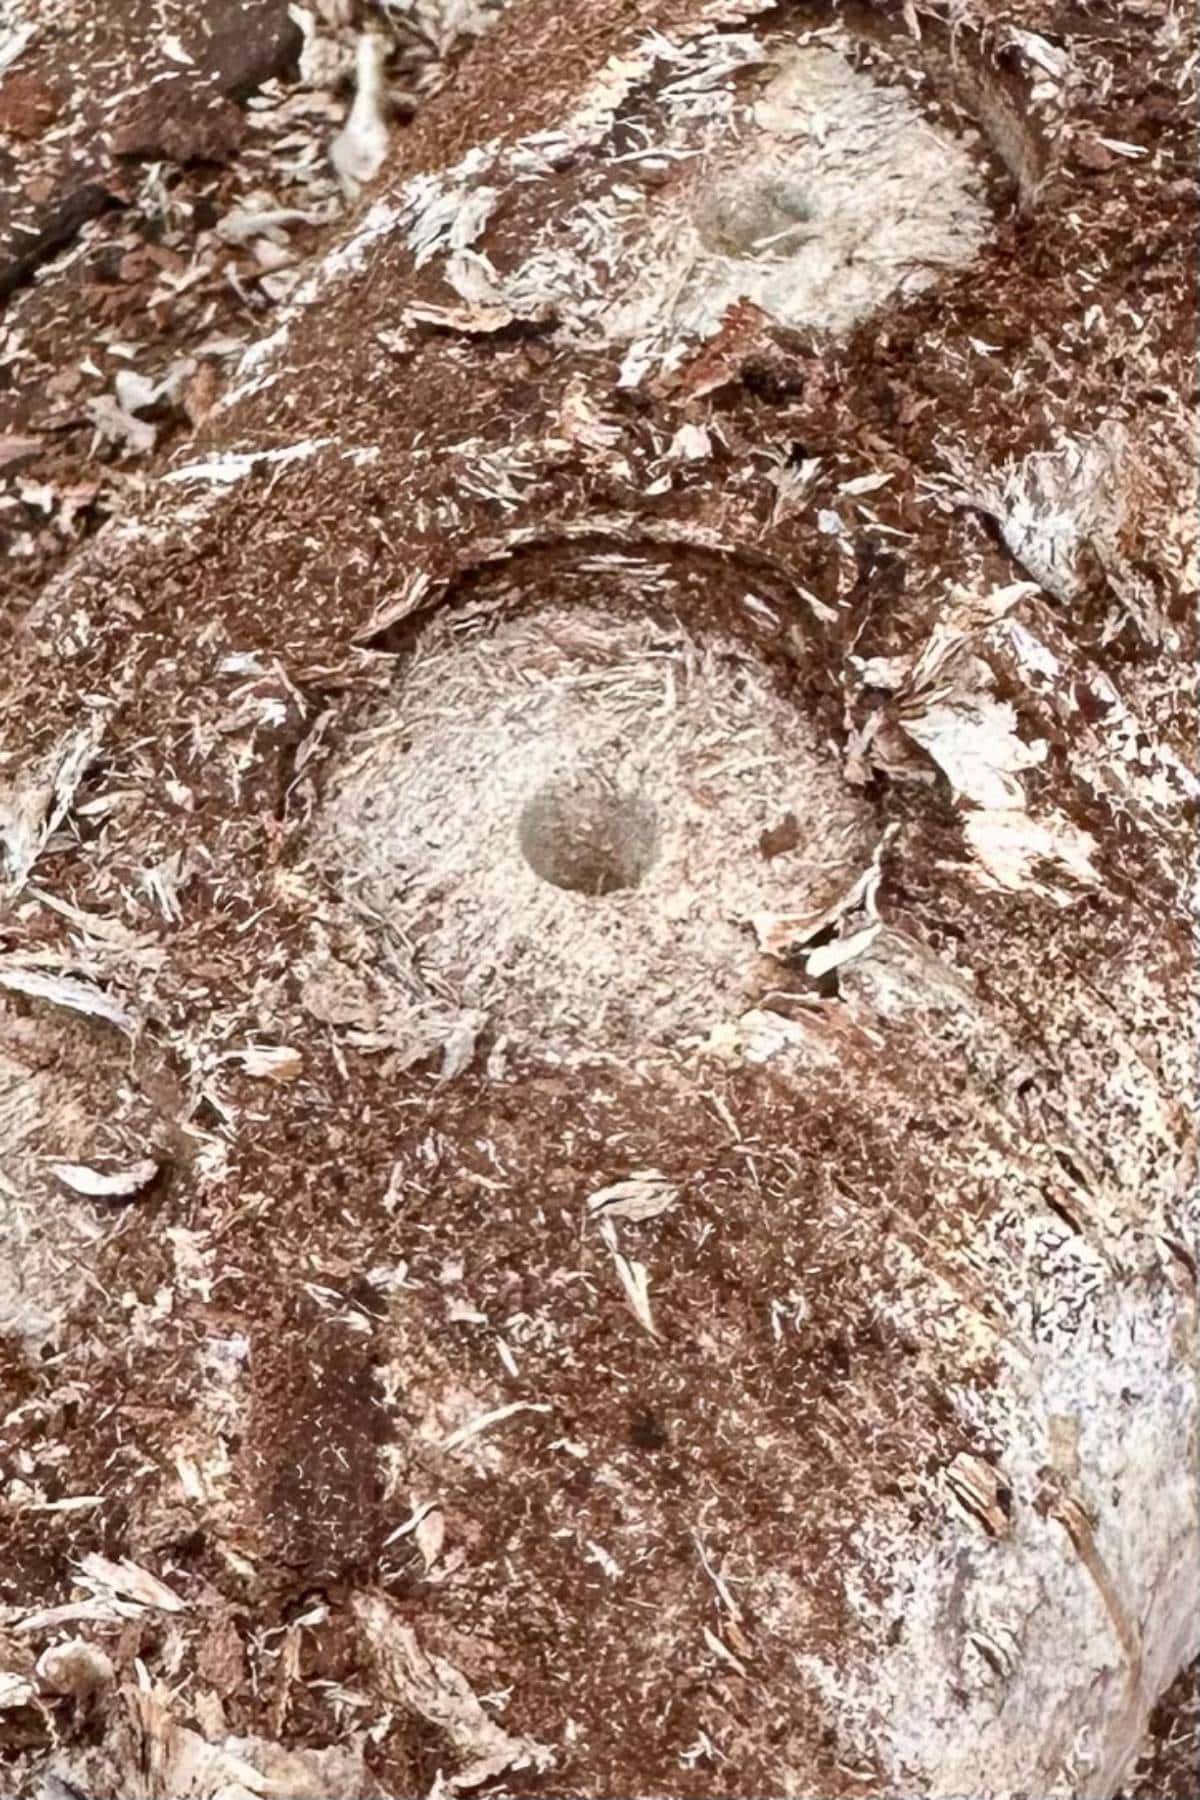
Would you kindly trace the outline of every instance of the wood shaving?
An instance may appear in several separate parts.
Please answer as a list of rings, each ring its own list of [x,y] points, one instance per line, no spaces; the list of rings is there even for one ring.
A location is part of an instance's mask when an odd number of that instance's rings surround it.
[[[589,1195],[586,1204],[589,1215],[595,1218],[617,1218],[629,1221],[645,1221],[659,1216],[677,1205],[679,1189],[657,1170],[636,1171],[628,1177]]]
[[[351,1604],[392,1702],[413,1712],[443,1733],[459,1766],[430,1791],[465,1792],[508,1772],[530,1769],[545,1773],[553,1764],[553,1755],[547,1746],[507,1733],[485,1711],[464,1676],[447,1659],[425,1653],[413,1628],[403,1623],[389,1602],[377,1596],[359,1595]]]
[[[103,1172],[81,1164],[57,1163],[51,1165],[51,1172],[73,1191],[90,1197],[111,1199],[131,1197],[149,1184],[159,1172],[159,1165],[154,1159],[143,1159],[122,1170]]]
[[[478,1416],[449,1434],[442,1440],[441,1449],[447,1452],[458,1448],[480,1434],[487,1432],[512,1417],[526,1412],[547,1413],[553,1409],[547,1404],[521,1401],[516,1401],[505,1405]]]
[[[112,1594],[146,1607],[170,1613],[178,1613],[185,1610],[186,1603],[155,1575],[126,1557],[116,1562],[92,1551],[80,1563],[81,1577],[85,1584],[100,1592],[101,1597]]]

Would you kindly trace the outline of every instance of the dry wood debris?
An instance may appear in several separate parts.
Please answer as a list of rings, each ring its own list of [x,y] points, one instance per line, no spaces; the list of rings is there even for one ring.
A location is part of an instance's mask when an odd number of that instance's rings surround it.
[[[506,1794],[1113,1794],[1156,1694],[1196,1646],[1194,1032],[1194,457],[1187,418],[1195,46],[1173,0],[1064,11],[1037,0],[768,8],[746,0],[317,3],[252,8],[275,50],[207,33],[214,10],[54,2],[0,34],[0,158],[10,293],[0,337],[0,534],[8,559],[0,772],[0,1792],[168,1796]],[[942,212],[915,247],[876,181],[918,164]]]

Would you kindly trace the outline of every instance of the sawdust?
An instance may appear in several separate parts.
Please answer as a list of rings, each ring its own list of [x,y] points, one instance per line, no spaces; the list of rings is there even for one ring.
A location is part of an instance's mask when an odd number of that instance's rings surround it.
[[[558,1056],[702,1040],[727,1016],[746,1009],[766,985],[750,928],[753,915],[769,909],[819,910],[871,854],[871,808],[846,788],[811,719],[778,686],[750,645],[689,635],[680,619],[528,605],[513,619],[470,612],[435,622],[420,637],[399,678],[396,699],[343,746],[315,826],[338,857],[343,892],[391,938],[391,971],[421,1021],[466,1011],[518,1045]],[[794,849],[768,861],[758,850],[762,833],[788,815],[799,821]],[[613,583],[638,588],[639,570],[613,565]]]
[[[475,172],[607,89],[590,138],[466,212],[472,253],[510,274],[534,236],[611,188],[630,94],[665,128],[649,26],[694,70],[726,58],[709,8],[526,0],[394,146],[395,183],[340,247],[179,463],[239,473],[121,491],[129,515],[16,618],[0,744],[20,802],[11,840],[33,878],[2,918],[6,951],[117,1017],[150,1055],[97,1046],[85,1117],[112,1110],[112,1069],[159,1113],[176,1162],[87,1256],[88,1292],[43,1358],[1,1341],[0,1780],[22,1797],[59,1778],[86,1792],[427,1793],[514,1745],[554,1755],[505,1781],[529,1795],[933,1792],[1107,1792],[1154,1692],[1194,1646],[1194,1206],[1190,1170],[1192,821],[1180,772],[1194,735],[1184,503],[1158,428],[1188,386],[1191,48],[1174,8],[1055,9],[1036,0],[957,8],[954,43],[1020,191],[988,181],[991,226],[971,262],[880,308],[847,336],[791,333],[746,303],[703,346],[620,387],[624,351],[447,289],[445,256],[414,269],[406,184],[486,145]],[[777,714],[878,828],[777,988],[730,1025],[722,1055],[641,1041],[554,1065],[535,1044],[503,1066],[489,1024],[447,1005],[452,1032],[415,1061],[401,1006],[407,949],[352,890],[360,843],[328,857],[327,791],[373,723],[396,750],[409,670],[441,639],[447,677],[473,602],[480,642],[553,611],[648,620],[719,663],[729,642]],[[1023,578],[997,509],[1030,459],[1092,442],[1116,413],[1133,448],[1104,465],[1124,504],[1078,511],[1049,584],[989,618],[983,603]],[[920,116],[960,136],[970,120],[944,105],[945,17],[920,4],[885,19],[893,73],[859,45],[849,60],[884,85],[930,71]],[[807,812],[794,793],[781,814],[747,821],[737,866],[759,882],[803,859]],[[83,1705],[37,1670],[63,1632],[86,1639],[113,1671]],[[78,785],[31,810],[82,716],[104,711],[103,752]],[[60,1146],[35,1136],[28,1156],[129,1170],[151,1141]],[[166,1587],[176,1613],[78,1579],[93,1556]],[[643,903],[663,850],[633,886],[596,896],[520,877],[585,916]],[[741,106],[755,73],[733,54],[704,105]],[[568,588],[564,571],[596,555],[635,563],[624,593],[610,568]],[[516,867],[525,794],[513,791],[501,841]],[[685,165],[648,189],[645,216],[693,176]],[[762,35],[830,21],[797,6]],[[25,986],[11,1004],[20,1023],[49,1000]],[[787,954],[799,909],[773,912]]]
[[[87,1292],[87,1269],[102,1241],[120,1217],[104,1204],[86,1205],[56,1177],[53,1156],[91,1155],[129,1141],[118,1122],[122,1113],[145,1114],[136,1103],[122,1105],[114,1091],[115,1034],[70,1023],[40,1008],[33,1018],[22,1017],[10,1004],[0,1004],[0,1305],[0,1334],[13,1334],[32,1354],[52,1342],[64,1316]]]
[[[611,257],[628,292],[608,300],[603,315],[605,331],[622,341],[662,332],[667,318],[672,336],[711,336],[734,301],[747,298],[785,325],[843,332],[895,294],[915,294],[953,267],[971,261],[991,227],[982,166],[964,141],[934,128],[902,88],[882,85],[847,62],[843,46],[780,50],[776,71],[743,117],[735,110],[714,147],[702,147],[677,194],[670,192],[641,219],[636,251]],[[669,139],[655,142],[653,156],[678,149]]]
[[[561,334],[577,343],[628,345],[622,379],[631,386],[660,359],[671,367],[688,341],[711,337],[735,302],[749,301],[782,324],[823,334],[844,332],[892,296],[916,294],[974,257],[994,225],[987,191],[998,183],[990,152],[979,130],[936,125],[897,78],[906,72],[877,51],[875,68],[859,69],[864,43],[834,26],[805,35],[702,34],[681,47],[656,39],[647,53],[616,64],[558,134],[542,131],[494,156],[474,150],[456,169],[412,182],[392,220],[400,220],[420,266],[439,261],[447,287],[470,304],[530,320],[554,316]],[[570,207],[548,225],[531,204],[538,180],[546,180],[586,143],[591,163]],[[495,250],[476,250],[503,186],[517,183]]]

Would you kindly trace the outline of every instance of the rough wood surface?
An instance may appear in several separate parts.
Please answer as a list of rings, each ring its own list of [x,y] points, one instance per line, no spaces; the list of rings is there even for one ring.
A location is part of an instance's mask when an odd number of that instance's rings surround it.
[[[122,498],[71,555],[19,536],[0,727],[0,1235],[0,1794],[335,1794],[1112,1796],[1131,1765],[1156,1698],[1200,1646],[1193,1077],[1194,452],[1189,429],[1192,43],[1168,4],[924,6],[518,0],[390,143],[386,168],[344,225],[330,205],[304,276],[184,431],[106,440]],[[925,144],[944,209],[922,237],[895,135]],[[319,8],[340,56],[355,19]]]

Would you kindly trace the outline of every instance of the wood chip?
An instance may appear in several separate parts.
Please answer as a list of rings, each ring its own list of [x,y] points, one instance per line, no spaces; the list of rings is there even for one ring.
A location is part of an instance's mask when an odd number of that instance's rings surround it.
[[[104,1650],[81,1637],[48,1647],[41,1655],[36,1666],[38,1677],[42,1683],[56,1693],[81,1699],[111,1685],[115,1676],[113,1663]]]
[[[13,467],[33,458],[43,449],[43,442],[40,438],[4,433],[0,433],[0,470]]]
[[[806,955],[806,971],[812,978],[818,978],[860,955],[872,944],[882,929],[878,921],[846,937],[818,947]]]
[[[415,1528],[415,1540],[426,1570],[431,1570],[439,1559],[444,1545],[446,1530],[445,1516],[440,1507],[432,1506],[424,1513]]]
[[[456,1449],[474,1437],[518,1414],[526,1412],[549,1413],[552,1409],[548,1403],[516,1401],[478,1416],[457,1429],[442,1440],[441,1448],[445,1451]]]
[[[747,1669],[741,1661],[709,1627],[703,1626],[703,1635],[708,1648],[721,1660],[743,1677],[747,1676]]]
[[[131,1608],[125,1606],[123,1610],[110,1599],[90,1598],[52,1607],[35,1610],[20,1618],[13,1628],[17,1633],[32,1635],[74,1624],[107,1624],[120,1623],[123,1618],[134,1615]]]
[[[991,1464],[970,1453],[960,1451],[946,1469],[946,1481],[954,1499],[967,1515],[982,1524],[988,1535],[994,1538],[1005,1538],[1011,1530],[1011,1522],[1000,1497],[1008,1491],[1001,1475]]]
[[[618,1252],[613,1252],[616,1271],[634,1315],[648,1335],[657,1339],[658,1333],[653,1318],[649,1296],[649,1277],[645,1265],[634,1259],[628,1259]]]
[[[407,324],[420,325],[468,335],[490,335],[504,330],[513,324],[516,315],[504,305],[450,306],[424,304],[411,306],[405,310],[404,319]]]
[[[635,1172],[625,1179],[591,1194],[587,1201],[587,1210],[591,1217],[617,1218],[632,1221],[645,1221],[661,1215],[677,1203],[680,1191],[661,1172],[652,1169]]]
[[[84,981],[38,969],[8,964],[0,966],[0,988],[4,988],[106,1021],[129,1033],[133,1031],[133,1019],[126,1009],[104,992]]]
[[[117,1563],[97,1553],[90,1553],[79,1563],[84,1583],[94,1589],[103,1589],[147,1607],[172,1613],[186,1611],[186,1603],[152,1573],[125,1557]]]
[[[268,1047],[251,1045],[239,1052],[238,1056],[246,1073],[255,1078],[284,1082],[294,1080],[301,1074],[303,1067],[303,1057],[301,1052],[289,1046]]]
[[[52,1173],[66,1186],[76,1192],[89,1197],[113,1199],[127,1198],[139,1192],[153,1180],[159,1171],[159,1163],[149,1158],[138,1161],[125,1169],[105,1173],[84,1165],[68,1163],[51,1164]]]
[[[33,1685],[23,1677],[0,1669],[0,1712],[22,1708],[33,1703],[36,1697],[36,1690]]]
[[[532,1768],[543,1772],[553,1764],[553,1754],[547,1746],[509,1733],[491,1718],[461,1671],[443,1657],[426,1653],[412,1628],[403,1622],[386,1598],[362,1594],[351,1601],[351,1609],[366,1638],[380,1678],[391,1702],[423,1719],[446,1737],[459,1765],[453,1774],[439,1779],[433,1792],[455,1792],[474,1788],[508,1771]]]

